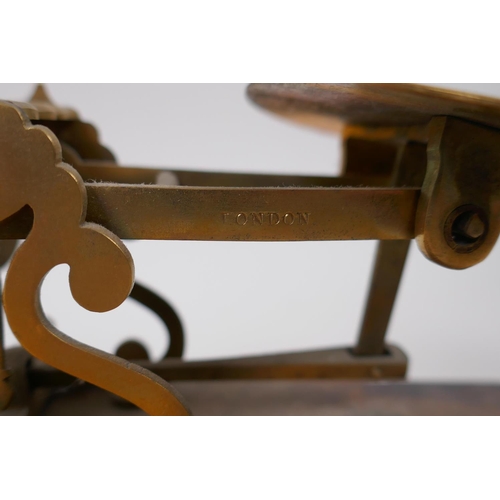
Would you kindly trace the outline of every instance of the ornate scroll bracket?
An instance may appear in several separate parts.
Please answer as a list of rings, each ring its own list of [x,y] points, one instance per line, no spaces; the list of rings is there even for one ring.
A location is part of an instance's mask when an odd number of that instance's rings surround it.
[[[70,266],[69,282],[73,297],[83,307],[91,311],[104,312],[117,307],[127,298],[133,285],[134,273],[133,261],[125,246],[114,234],[101,226],[85,222],[87,195],[82,179],[73,168],[62,162],[61,147],[55,135],[47,128],[39,125],[33,126],[24,112],[12,104],[0,103],[0,220],[5,219],[27,205],[34,211],[34,222],[30,234],[14,255],[6,280],[4,294],[4,305],[9,324],[22,346],[35,357],[56,368],[120,396],[153,415],[186,415],[188,411],[171,386],[149,371],[124,360],[77,342],[53,327],[43,313],[40,302],[40,290],[43,279],[52,268],[64,262]]]

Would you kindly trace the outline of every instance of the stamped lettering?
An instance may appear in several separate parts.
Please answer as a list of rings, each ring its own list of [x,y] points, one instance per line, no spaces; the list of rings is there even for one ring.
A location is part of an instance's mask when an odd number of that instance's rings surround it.
[[[250,214],[255,225],[263,225],[264,221],[264,213],[261,212],[257,213],[252,212]]]
[[[311,213],[307,212],[288,212],[284,213],[272,212],[224,212],[222,215],[222,220],[223,224],[235,224],[239,226],[278,226],[282,224],[287,226],[298,225],[305,225],[309,224]]]
[[[248,217],[246,213],[238,213],[236,217],[236,223],[239,225],[246,225],[248,221]]]

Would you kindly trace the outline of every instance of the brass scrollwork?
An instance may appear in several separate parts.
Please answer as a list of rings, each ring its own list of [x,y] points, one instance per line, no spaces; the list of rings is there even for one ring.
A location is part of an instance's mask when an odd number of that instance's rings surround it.
[[[33,126],[24,111],[12,104],[0,102],[0,220],[7,218],[27,205],[34,211],[34,223],[28,237],[15,253],[7,275],[4,292],[5,311],[12,330],[23,347],[35,357],[56,368],[120,396],[153,415],[185,415],[189,412],[170,385],[149,371],[122,359],[77,342],[52,326],[43,313],[40,302],[40,290],[43,279],[52,268],[64,262],[70,266],[69,278],[72,295],[81,306],[91,311],[104,312],[119,306],[129,295],[134,279],[133,261],[127,249],[115,235],[101,226],[85,222],[87,196],[84,184],[76,170],[62,162],[61,146],[56,137],[48,128],[38,125]]]

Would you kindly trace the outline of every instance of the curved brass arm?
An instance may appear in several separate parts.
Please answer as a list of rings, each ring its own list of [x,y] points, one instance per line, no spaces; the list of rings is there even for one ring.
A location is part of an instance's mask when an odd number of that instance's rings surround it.
[[[4,304],[7,317],[13,332],[23,347],[34,356],[48,364],[120,396],[153,415],[186,415],[188,411],[171,386],[162,379],[141,367],[73,340],[52,326],[43,313],[40,302],[40,288],[45,275],[56,265],[67,263],[70,267],[70,285],[73,296],[80,305],[91,311],[104,312],[119,306],[130,293],[134,278],[133,261],[126,248],[114,234],[100,226],[85,222],[87,196],[82,179],[74,169],[62,162],[60,145],[54,134],[44,127],[32,125],[25,114],[13,105],[0,102],[0,221],[28,205],[33,209],[34,221],[30,235],[15,254],[7,275],[4,292]]]

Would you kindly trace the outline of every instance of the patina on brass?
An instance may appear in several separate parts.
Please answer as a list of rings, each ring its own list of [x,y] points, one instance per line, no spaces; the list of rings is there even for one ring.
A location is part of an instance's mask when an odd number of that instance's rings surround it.
[[[303,124],[342,133],[344,140],[344,175],[377,174],[385,178],[392,173],[392,186],[423,186],[419,200],[418,213],[412,214],[412,227],[420,248],[427,257],[437,263],[451,268],[462,269],[478,263],[489,254],[498,236],[498,182],[500,142],[500,100],[470,94],[415,85],[385,84],[251,84],[248,89],[249,98],[268,110]],[[384,349],[384,338],[409,247],[405,241],[380,241],[363,322],[355,352],[360,355],[380,354]],[[403,165],[397,163],[403,147],[408,149]]]
[[[379,355],[383,353],[385,347],[384,340],[409,249],[410,240],[400,241],[379,241],[372,279],[359,338],[354,351],[357,355]],[[396,186],[413,185],[421,185],[425,174],[426,162],[426,148],[424,144],[416,142],[407,142],[398,146],[398,152],[393,170],[392,184]]]
[[[430,259],[441,265],[456,269],[464,269],[477,264],[487,257],[497,240],[500,228],[500,131],[454,118],[446,117],[433,118],[431,125],[431,137],[428,147],[428,166],[417,213],[416,228],[417,241],[422,252]]]
[[[412,85],[378,84],[252,84],[247,92],[252,100],[267,109],[299,122],[342,132],[344,144],[343,173],[337,177],[261,175],[119,167],[112,153],[100,143],[95,127],[81,121],[75,111],[52,104],[40,86],[29,103],[0,104],[0,186],[0,238],[7,246],[26,238],[10,264],[4,297],[6,315],[16,336],[34,358],[20,348],[7,366],[0,348],[0,408],[5,408],[17,391],[22,405],[33,391],[44,394],[41,405],[64,387],[79,388],[82,380],[95,384],[154,414],[187,414],[187,408],[165,380],[308,378],[357,378],[368,379],[405,378],[407,359],[400,349],[385,344],[385,336],[411,239],[416,237],[424,254],[438,264],[459,269],[475,265],[487,256],[499,235],[499,162],[500,101]],[[129,295],[133,282],[133,263],[120,239],[242,241],[380,240],[358,344],[351,348],[237,359],[187,362],[181,359],[184,343],[182,324],[169,304],[148,289],[136,283],[131,296],[161,316],[172,340],[165,358],[156,364],[150,361],[140,341],[127,341],[117,350],[118,358],[76,342],[51,327],[40,309],[38,290],[45,274],[58,263],[69,263],[72,293],[81,306],[102,312],[117,306]]]
[[[102,225],[122,239],[236,241],[287,241],[380,239],[385,240],[407,240],[414,237],[413,225],[420,191],[415,188],[389,189],[347,188],[221,188],[123,185],[95,183],[86,185],[88,200],[87,221]],[[31,227],[32,215],[26,210],[0,223],[0,237],[21,239],[26,237]]]
[[[56,137],[46,128],[32,125],[20,109],[8,104],[0,104],[0,182],[1,188],[0,219],[4,219],[29,204],[34,214],[33,226],[28,237],[15,253],[7,275],[3,297],[5,310],[12,330],[23,347],[39,359],[65,372],[108,390],[132,402],[151,414],[187,414],[187,410],[164,380],[136,365],[76,342],[54,328],[44,316],[40,304],[39,292],[44,276],[55,266],[66,262],[70,267],[70,285],[74,299],[89,311],[103,312],[115,308],[123,302],[129,294],[133,283],[134,271],[132,259],[124,246],[111,232],[100,226],[85,222],[86,208],[86,193],[84,185],[76,171],[61,161],[61,151]]]

